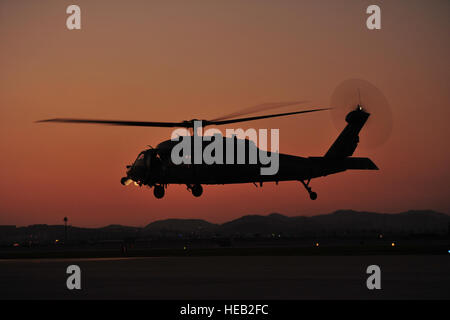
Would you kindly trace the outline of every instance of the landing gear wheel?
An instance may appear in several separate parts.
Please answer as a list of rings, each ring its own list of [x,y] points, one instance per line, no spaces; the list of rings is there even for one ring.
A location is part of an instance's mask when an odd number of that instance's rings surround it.
[[[154,189],[154,196],[158,199],[160,199],[164,197],[165,192],[164,187],[159,185],[160,186],[155,186]]]
[[[203,191],[203,189],[201,185],[199,184],[195,185],[194,185],[191,190],[192,190],[192,194],[196,197],[200,197],[202,195]]]
[[[303,184],[303,185],[309,194],[311,200],[316,200],[317,198],[317,193],[313,192],[311,188],[309,186],[310,181],[309,179],[306,183],[302,180],[299,181]]]

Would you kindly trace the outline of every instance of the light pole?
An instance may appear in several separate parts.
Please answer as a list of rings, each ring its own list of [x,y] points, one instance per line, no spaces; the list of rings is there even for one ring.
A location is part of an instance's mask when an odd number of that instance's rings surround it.
[[[67,242],[67,224],[68,218],[66,217],[64,217],[63,221],[64,219],[65,228],[64,243],[65,245]]]

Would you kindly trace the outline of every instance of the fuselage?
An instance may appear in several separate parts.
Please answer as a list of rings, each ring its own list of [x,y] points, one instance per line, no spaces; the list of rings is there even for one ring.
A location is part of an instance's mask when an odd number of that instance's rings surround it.
[[[162,184],[222,184],[289,181],[296,180],[306,180],[346,170],[342,164],[330,161],[321,157],[305,157],[276,153],[268,153],[272,159],[277,159],[277,169],[275,174],[265,175],[261,174],[261,168],[268,167],[267,161],[263,164],[260,157],[260,152],[266,152],[256,147],[253,142],[246,139],[237,139],[236,144],[242,142],[245,147],[245,163],[237,163],[236,148],[234,154],[234,163],[226,163],[225,159],[220,163],[207,164],[203,163],[196,164],[192,156],[194,152],[186,156],[188,163],[174,164],[171,156],[173,148],[176,142],[169,140],[160,143],[156,149],[151,149],[141,152],[135,162],[128,170],[127,176],[139,184],[151,185]],[[231,138],[224,138],[224,155],[227,151],[226,140]],[[256,151],[256,157],[252,163],[250,155]],[[203,151],[211,142],[204,142],[202,147]]]
[[[189,136],[179,137],[178,141],[167,140],[159,144],[156,148],[142,151],[134,163],[128,167],[127,176],[121,179],[121,183],[126,185],[133,181],[138,184],[154,187],[154,196],[159,199],[164,198],[165,188],[170,184],[185,184],[195,197],[200,197],[203,191],[202,185],[221,184],[254,183],[289,181],[300,181],[308,192],[312,200],[317,199],[317,194],[313,192],[309,184],[310,180],[316,178],[348,170],[378,170],[377,166],[368,158],[352,157],[359,141],[359,132],[370,115],[359,106],[346,116],[347,125],[326,153],[320,157],[303,157],[275,152],[267,152],[258,148],[250,139],[237,139],[236,135],[230,138],[217,135],[210,137]],[[187,143],[179,144],[182,140]]]

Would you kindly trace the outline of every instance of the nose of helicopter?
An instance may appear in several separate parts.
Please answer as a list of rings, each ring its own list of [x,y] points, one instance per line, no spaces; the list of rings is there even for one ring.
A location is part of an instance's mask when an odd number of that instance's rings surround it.
[[[144,179],[145,175],[145,168],[138,163],[138,165],[135,164],[126,166],[126,176],[121,178],[121,184],[126,186],[134,182],[136,185],[141,184]]]
[[[128,177],[122,177],[121,180],[121,184],[125,186],[126,186],[132,183],[133,181],[132,179],[127,176]]]
[[[126,168],[126,176],[121,178],[121,184],[126,186],[132,183],[133,181],[133,166],[131,165],[127,165]]]

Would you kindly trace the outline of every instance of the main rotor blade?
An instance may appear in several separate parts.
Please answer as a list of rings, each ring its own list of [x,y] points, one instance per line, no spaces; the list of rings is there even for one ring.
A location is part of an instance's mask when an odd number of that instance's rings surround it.
[[[305,100],[303,101],[280,102],[275,102],[265,103],[253,106],[222,116],[218,118],[213,119],[210,121],[216,121],[225,120],[236,117],[258,112],[274,109],[293,105],[305,103],[310,101]]]
[[[298,114],[309,113],[313,112],[329,110],[331,108],[321,108],[319,109],[313,109],[300,111],[292,112],[277,114],[268,115],[252,117],[243,118],[227,120],[217,121],[205,121],[203,124],[204,126],[209,125],[222,125],[226,124],[242,122],[258,120],[277,117],[293,115]]]
[[[107,125],[124,126],[129,126],[150,127],[184,127],[188,128],[193,126],[190,122],[157,122],[135,121],[109,120],[80,119],[66,118],[55,118],[53,119],[41,120],[35,122],[45,122],[68,123],[72,123],[95,124]]]
[[[70,118],[56,118],[52,119],[35,121],[39,123],[48,122],[61,123],[96,124],[106,125],[125,126],[152,127],[176,127],[193,128],[195,120],[179,122],[158,122],[136,121],[108,120],[82,119]],[[329,108],[322,108],[318,109],[304,110],[301,111],[276,114],[252,117],[242,118],[227,120],[211,121],[203,120],[202,126],[213,125],[221,125],[242,122],[258,120],[277,117],[293,115],[298,114],[308,113],[320,111],[329,110]]]

